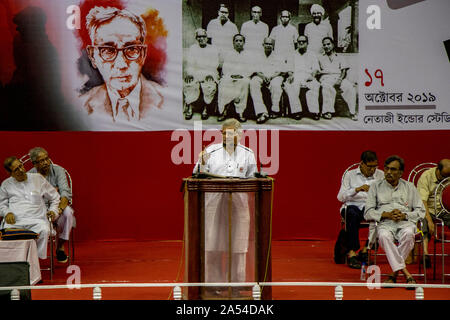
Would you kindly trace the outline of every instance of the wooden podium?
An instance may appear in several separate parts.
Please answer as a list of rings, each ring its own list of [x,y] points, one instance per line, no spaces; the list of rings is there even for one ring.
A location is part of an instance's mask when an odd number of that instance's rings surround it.
[[[198,283],[203,282],[203,269],[202,264],[204,260],[203,244],[202,241],[204,234],[202,223],[202,217],[204,214],[204,205],[205,193],[249,193],[255,196],[254,220],[255,266],[254,274],[255,279],[247,281],[264,282],[268,282],[272,281],[271,272],[271,254],[270,250],[271,246],[271,208],[273,179],[267,178],[253,178],[249,179],[229,178],[208,178],[204,179],[190,178],[183,179],[185,190],[185,208],[185,281],[189,283]],[[183,293],[184,299],[192,300],[201,299],[200,288],[196,287],[187,287],[187,290]],[[272,290],[271,286],[262,287],[261,299],[269,301],[272,297]]]

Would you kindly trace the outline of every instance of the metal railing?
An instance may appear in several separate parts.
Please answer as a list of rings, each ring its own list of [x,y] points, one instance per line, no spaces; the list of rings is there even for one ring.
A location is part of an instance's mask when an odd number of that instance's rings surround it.
[[[0,287],[0,290],[11,290],[11,300],[20,300],[20,290],[38,290],[71,289],[93,288],[93,300],[102,300],[102,288],[150,288],[173,287],[173,300],[182,300],[182,287],[239,287],[243,286],[252,287],[252,298],[255,300],[261,300],[261,288],[268,286],[285,286],[308,287],[335,287],[335,294],[334,298],[337,300],[343,300],[344,294],[344,287],[366,287],[370,289],[387,287],[392,288],[406,288],[411,287],[415,288],[415,300],[424,300],[424,289],[450,289],[450,285],[442,284],[394,284],[353,282],[262,282],[258,283],[254,282],[248,282],[230,283],[225,283],[120,283],[98,284],[82,284],[60,285],[21,286],[16,286]]]

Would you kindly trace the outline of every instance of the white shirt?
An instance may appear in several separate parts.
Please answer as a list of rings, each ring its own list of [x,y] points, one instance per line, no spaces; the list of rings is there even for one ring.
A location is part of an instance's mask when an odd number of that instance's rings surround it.
[[[305,27],[304,33],[308,38],[308,50],[315,53],[323,53],[323,48],[322,41],[324,37],[328,37],[333,38],[333,34],[331,24],[327,21],[322,21],[318,26],[313,22],[308,23]]]
[[[206,47],[202,48],[198,44],[194,44],[189,48],[187,56],[186,74],[193,76],[196,81],[203,81],[206,76],[210,75],[216,80],[218,80],[219,55],[219,51],[215,46],[211,45],[206,45]]]
[[[275,74],[279,72],[287,72],[287,65],[279,55],[273,52],[267,57],[264,52],[254,56],[254,60],[255,62],[253,63],[255,72],[261,72],[267,77],[271,77]]]
[[[382,170],[376,169],[375,173],[370,177],[366,177],[361,171],[359,167],[359,168],[348,171],[343,180],[337,197],[340,202],[343,202],[341,209],[346,205],[352,205],[357,206],[361,211],[365,204],[368,193],[363,191],[356,193],[355,189],[361,186],[366,184],[370,186],[376,181],[384,179],[384,174]]]
[[[222,144],[214,144],[207,147],[206,151],[210,156],[206,163],[200,167],[200,171],[224,176],[244,178],[249,178],[254,177],[254,173],[257,172],[257,166],[254,154],[252,150],[240,144],[239,143],[232,154],[229,154],[225,149]],[[193,172],[196,173],[201,160],[200,158],[195,167]]]
[[[11,211],[15,215],[16,225],[22,225],[30,224],[37,220],[46,220],[46,215],[47,211],[52,211],[57,215],[60,197],[56,189],[41,175],[37,173],[27,173],[27,180],[20,182],[11,177],[3,181],[0,188],[0,216],[4,216]],[[46,198],[50,202],[48,210],[45,201]]]
[[[287,57],[291,55],[295,52],[295,44],[297,40],[298,36],[298,32],[296,28],[289,24],[286,27],[280,24],[274,27],[271,32],[270,37],[275,40],[275,44],[274,51],[279,54],[283,56]]]
[[[220,52],[221,51],[233,50],[233,36],[239,33],[237,28],[235,24],[229,20],[224,24],[222,25],[219,18],[217,18],[210,21],[207,26],[207,34],[211,39],[211,44],[219,48]]]
[[[124,98],[128,101],[128,106],[127,110],[131,122],[132,120],[137,121],[139,118],[139,110],[141,87],[141,81],[140,79],[135,87],[130,93],[129,95]],[[107,86],[108,95],[110,99],[113,111],[113,115],[114,121],[121,120],[129,121],[120,104],[118,109],[117,107],[117,103],[121,97],[117,91]]]
[[[294,79],[303,80],[310,78],[313,73],[319,70],[319,65],[318,60],[316,55],[308,51],[307,50],[304,54],[300,54],[297,50],[292,59],[288,63],[290,71],[291,69],[294,73]]]
[[[242,24],[241,31],[240,33],[245,36],[245,50],[258,51],[263,51],[263,44],[264,38],[268,36],[269,32],[269,29],[267,24],[259,20],[256,24],[252,19]]]
[[[341,70],[345,69],[349,69],[349,66],[343,56],[334,52],[329,55],[323,54],[318,56],[319,65],[322,73],[330,75],[339,75],[341,74]]]
[[[222,72],[224,77],[228,77],[232,75],[240,75],[244,77],[249,77],[252,72],[251,68],[252,64],[252,55],[244,49],[240,53],[233,48],[233,50],[229,51],[224,54],[224,60],[222,68]]]

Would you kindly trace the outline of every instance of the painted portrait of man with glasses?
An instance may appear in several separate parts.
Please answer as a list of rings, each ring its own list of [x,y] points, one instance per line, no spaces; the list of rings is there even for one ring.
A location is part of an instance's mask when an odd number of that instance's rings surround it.
[[[139,16],[129,11],[110,7],[93,7],[86,18],[86,25],[91,42],[86,48],[92,66],[98,70],[105,82],[83,94],[85,108],[89,115],[103,116],[109,115],[115,123],[136,123],[146,117],[151,109],[161,107],[164,98],[161,92],[161,86],[157,83],[147,79],[141,74],[148,52],[148,48],[145,42],[146,36],[146,28],[145,21]]]

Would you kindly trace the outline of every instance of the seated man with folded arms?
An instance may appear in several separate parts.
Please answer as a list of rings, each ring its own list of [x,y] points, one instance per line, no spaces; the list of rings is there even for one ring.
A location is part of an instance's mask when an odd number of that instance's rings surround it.
[[[426,214],[423,225],[424,241],[424,251],[426,262],[426,268],[431,267],[431,261],[428,255],[428,242],[434,232],[434,221],[436,212],[435,211],[435,192],[436,188],[441,181],[450,176],[450,159],[442,159],[435,168],[431,168],[422,173],[417,183],[417,188],[426,209]],[[439,217],[447,227],[450,227],[450,214],[446,212],[440,215]],[[439,200],[436,204],[438,213],[441,209]]]
[[[343,204],[341,210],[341,214],[345,219],[347,235],[347,248],[349,249],[347,262],[350,268],[360,269],[362,261],[367,263],[367,246],[364,246],[357,256],[356,251],[360,248],[359,233],[360,224],[364,218],[364,208],[368,192],[370,189],[370,185],[384,178],[383,172],[377,169],[378,165],[377,155],[374,151],[366,150],[361,155],[361,161],[358,168],[348,171],[343,180],[337,197]],[[371,242],[374,231],[374,226],[371,225],[369,231],[369,245]]]
[[[0,216],[4,217],[4,228],[20,228],[27,229],[39,234],[37,241],[38,257],[41,259],[47,259],[47,246],[50,230],[48,216],[54,221],[58,216],[58,207],[60,200],[60,196],[54,187],[41,175],[37,173],[27,173],[21,161],[15,157],[8,157],[4,162],[4,167],[11,176],[4,180],[0,187]],[[49,207],[46,206],[45,200],[49,201]]]
[[[404,273],[407,284],[415,284],[416,282],[406,267],[405,260],[414,246],[417,221],[425,217],[425,208],[418,192],[413,183],[401,179],[404,169],[404,160],[394,154],[386,159],[384,165],[384,172],[385,178],[372,184],[367,197],[364,218],[367,220],[374,220],[378,222],[377,231],[380,246],[384,249],[388,261],[393,272],[384,283],[396,283],[398,274],[400,271]],[[398,247],[395,243],[396,239],[398,242]],[[413,287],[409,287],[406,289],[413,289]]]
[[[40,147],[35,147],[29,151],[30,158],[34,166],[29,172],[32,173],[40,173],[57,190],[60,195],[60,202],[58,208],[58,212],[59,218],[56,220],[58,237],[58,244],[56,254],[58,262],[63,263],[67,262],[68,258],[64,250],[64,243],[69,240],[70,233],[72,229],[74,217],[73,216],[73,210],[69,205],[72,199],[72,193],[68,183],[65,171],[62,167],[53,165],[46,150]]]

